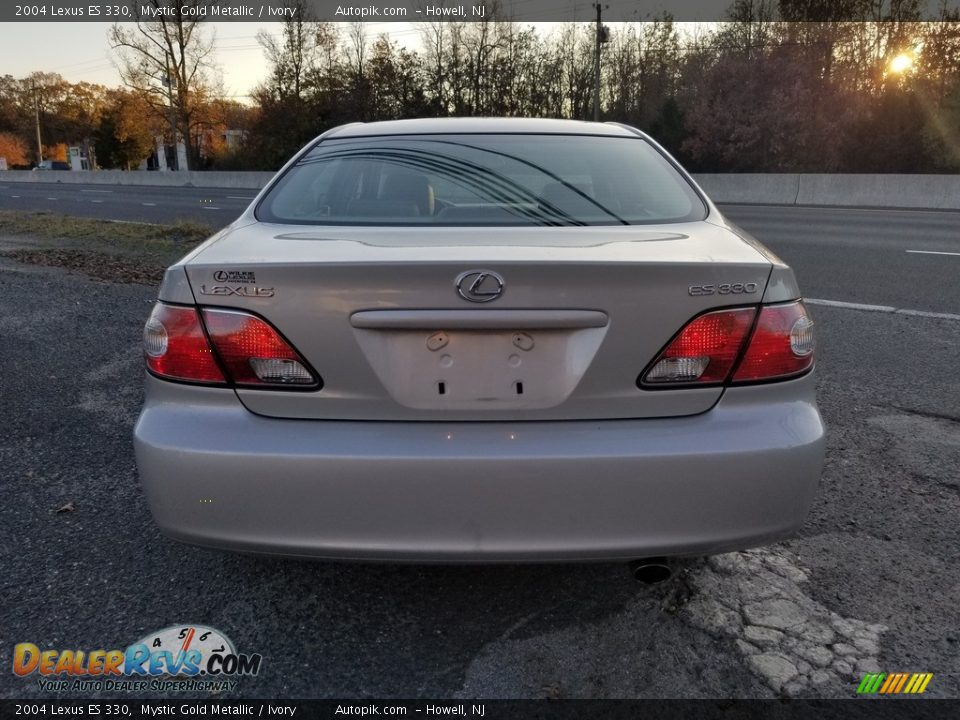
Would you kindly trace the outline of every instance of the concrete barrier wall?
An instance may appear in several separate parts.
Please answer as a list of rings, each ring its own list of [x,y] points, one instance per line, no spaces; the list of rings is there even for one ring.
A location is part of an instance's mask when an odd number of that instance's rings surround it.
[[[695,176],[696,181],[711,199],[718,203],[772,204],[777,205],[794,205],[797,198],[801,176],[797,174],[700,174]]]
[[[848,174],[699,174],[694,177],[715,203],[727,203],[861,207],[939,209],[960,210],[960,175]]]
[[[0,182],[20,182],[86,184],[141,186],[189,187],[260,190],[273,176],[273,172],[223,172],[219,171],[201,172],[194,171],[180,172],[128,171],[116,170],[99,170],[97,171],[0,171]]]
[[[960,210],[960,175],[946,175],[810,174],[800,176],[801,180],[796,205],[840,205],[862,207],[945,209]]]
[[[960,175],[836,174],[697,174],[694,178],[716,203],[943,209],[960,210]],[[98,171],[0,171],[0,182],[52,182],[85,184],[184,187],[260,190],[274,175],[268,172],[159,172],[102,170]]]

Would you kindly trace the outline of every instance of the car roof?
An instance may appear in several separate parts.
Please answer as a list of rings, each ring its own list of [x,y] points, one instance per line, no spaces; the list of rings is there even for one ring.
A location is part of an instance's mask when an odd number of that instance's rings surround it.
[[[387,135],[436,134],[454,133],[459,134],[493,133],[602,135],[607,136],[637,136],[637,131],[618,124],[555,119],[531,118],[503,118],[468,117],[464,118],[435,118],[411,119],[349,124],[333,129],[325,138],[342,138]]]

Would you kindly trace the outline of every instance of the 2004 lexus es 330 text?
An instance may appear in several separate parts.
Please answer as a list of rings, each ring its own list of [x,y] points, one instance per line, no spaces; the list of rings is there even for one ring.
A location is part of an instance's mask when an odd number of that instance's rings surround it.
[[[726,220],[686,174],[653,140],[629,126],[554,120],[438,119],[348,125],[329,131],[304,148],[267,186],[241,217],[168,270],[144,332],[147,399],[134,433],[138,468],[153,515],[164,533],[181,541],[226,549],[297,556],[456,561],[631,559],[710,553],[762,544],[792,533],[803,523],[820,480],[825,431],[814,400],[814,333],[791,269]]]

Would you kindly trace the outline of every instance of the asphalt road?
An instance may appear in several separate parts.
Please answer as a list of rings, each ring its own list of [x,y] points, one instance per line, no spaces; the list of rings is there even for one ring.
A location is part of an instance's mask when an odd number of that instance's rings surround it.
[[[960,212],[725,205],[721,209],[729,218],[755,236],[794,268],[804,294],[808,297],[909,309],[960,314]]]
[[[103,185],[96,184],[20,183],[0,183],[0,210],[48,210],[74,216],[163,223],[185,220],[204,222],[217,229],[231,223],[257,194],[255,190]]]
[[[637,585],[621,565],[437,567],[275,561],[187,548],[162,538],[153,525],[136,478],[130,434],[142,399],[139,341],[154,288],[95,282],[77,274],[0,259],[0,402],[5,420],[0,438],[0,639],[0,697],[50,697],[35,682],[9,673],[12,644],[31,641],[45,648],[122,648],[153,630],[181,623],[204,623],[226,632],[240,651],[264,654],[261,675],[244,679],[231,697],[768,697],[780,694],[851,698],[864,671],[933,672],[928,697],[960,697],[960,388],[956,371],[960,331],[958,319],[814,305],[819,334],[818,396],[830,430],[827,463],[816,505],[799,537],[769,548],[687,563],[677,581],[652,588]],[[789,209],[805,219],[767,242],[797,267],[802,284],[824,299],[957,313],[957,256],[939,256],[915,294],[867,294],[854,280],[868,271],[823,249],[807,253],[802,236],[839,216]],[[926,237],[942,222],[946,228],[922,247],[949,247],[958,223],[934,213],[909,214]],[[731,210],[746,227],[775,229],[783,214],[774,209]],[[915,259],[891,243],[872,273],[897,275]],[[869,235],[856,224],[839,243],[842,254]],[[898,213],[870,215],[878,230],[896,225]],[[851,281],[831,284],[819,275],[831,268]]]
[[[724,205],[722,211],[786,260],[795,269],[806,297],[884,306],[901,309],[960,314],[960,212],[896,211],[892,210]],[[0,209],[49,210],[77,216],[151,222],[170,222],[183,219],[204,222],[216,230],[230,223],[256,195],[254,190],[109,186],[45,183],[0,183]]]

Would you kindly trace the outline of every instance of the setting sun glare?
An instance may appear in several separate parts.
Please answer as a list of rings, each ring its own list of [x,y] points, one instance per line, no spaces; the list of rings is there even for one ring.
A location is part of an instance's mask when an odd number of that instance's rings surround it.
[[[914,61],[911,55],[905,53],[901,53],[894,57],[889,64],[889,71],[895,73],[900,74],[909,70],[913,66]]]

